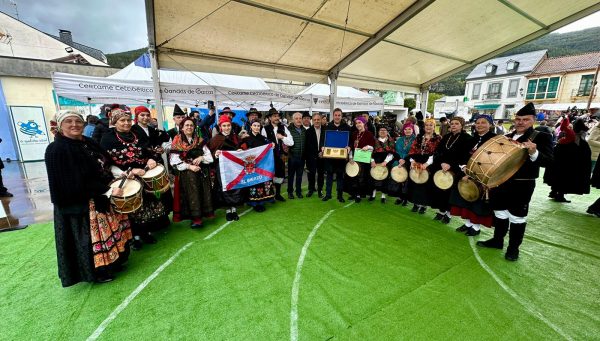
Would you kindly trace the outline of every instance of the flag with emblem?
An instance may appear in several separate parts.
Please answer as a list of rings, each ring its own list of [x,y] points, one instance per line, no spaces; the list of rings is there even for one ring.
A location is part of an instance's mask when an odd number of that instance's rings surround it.
[[[223,151],[219,158],[219,166],[223,190],[227,191],[251,186],[271,180],[274,175],[274,158],[271,143],[263,146],[258,147],[239,152],[229,151]]]

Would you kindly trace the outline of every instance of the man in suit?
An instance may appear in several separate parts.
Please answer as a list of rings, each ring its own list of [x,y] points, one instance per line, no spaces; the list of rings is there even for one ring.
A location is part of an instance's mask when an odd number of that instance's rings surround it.
[[[476,242],[478,246],[500,249],[504,247],[504,238],[508,231],[509,237],[509,243],[505,255],[505,260],[516,261],[519,257],[519,247],[523,241],[530,201],[535,188],[536,179],[539,175],[539,168],[548,166],[552,161],[553,156],[551,135],[545,132],[534,131],[533,126],[536,116],[535,108],[532,103],[528,103],[516,113],[515,122],[515,131],[505,136],[523,145],[528,154],[525,163],[511,178],[501,185],[490,190],[490,201],[494,214],[493,224],[494,228],[494,237],[488,240]]]
[[[322,200],[325,201],[332,199],[333,176],[336,175],[337,189],[337,198],[339,202],[344,203],[343,193],[345,166],[348,160],[332,159],[326,159],[325,166],[327,175],[326,178],[326,194]],[[350,126],[342,121],[343,113],[340,108],[335,108],[332,114],[333,119],[324,129],[327,131],[341,131],[350,132]],[[349,141],[346,141],[346,148],[348,148]]]
[[[307,197],[311,197],[317,190],[319,199],[323,197],[324,175],[324,161],[322,158],[321,150],[325,139],[325,131],[322,127],[322,115],[316,111],[312,117],[312,126],[306,130],[306,161],[307,167],[308,189]],[[315,176],[316,178],[316,188],[315,185]]]

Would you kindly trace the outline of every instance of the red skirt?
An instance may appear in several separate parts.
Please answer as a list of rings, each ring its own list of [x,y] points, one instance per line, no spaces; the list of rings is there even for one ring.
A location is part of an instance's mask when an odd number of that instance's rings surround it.
[[[480,216],[476,214],[470,210],[462,207],[452,206],[450,211],[452,216],[459,216],[464,219],[468,219],[474,224],[478,224],[483,225],[487,227],[492,227],[493,215]]]

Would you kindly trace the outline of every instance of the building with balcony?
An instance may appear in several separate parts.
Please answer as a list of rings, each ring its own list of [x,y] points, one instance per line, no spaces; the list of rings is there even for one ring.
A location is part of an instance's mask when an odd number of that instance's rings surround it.
[[[600,106],[600,98],[598,94],[598,86],[593,84],[594,75],[600,62],[600,51],[582,54],[544,59],[527,77],[527,85],[525,99],[534,103],[537,108],[546,112],[557,114],[562,111],[575,107],[585,110],[591,95],[594,108]]]
[[[512,114],[524,105],[527,80],[526,76],[530,73],[544,60],[548,58],[546,49],[491,59],[476,66],[466,78],[465,96],[466,100],[465,104],[473,112],[483,113],[491,115],[496,119],[510,118]]]

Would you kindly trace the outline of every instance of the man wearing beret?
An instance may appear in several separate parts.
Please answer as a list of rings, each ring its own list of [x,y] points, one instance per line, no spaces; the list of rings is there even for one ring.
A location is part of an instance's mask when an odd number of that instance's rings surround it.
[[[548,166],[552,161],[553,154],[552,149],[552,138],[549,133],[534,131],[533,126],[536,116],[535,108],[532,103],[528,103],[516,113],[514,124],[515,131],[505,136],[519,143],[526,149],[528,154],[524,163],[514,175],[501,185],[490,190],[490,201],[494,214],[493,222],[494,230],[494,237],[488,240],[476,242],[478,246],[490,248],[503,249],[505,235],[509,233],[509,241],[505,256],[505,260],[516,261],[519,257],[519,248],[523,240],[529,207],[529,203],[535,188],[536,179],[539,175],[539,168]]]

